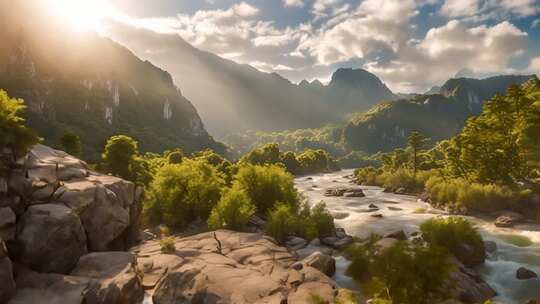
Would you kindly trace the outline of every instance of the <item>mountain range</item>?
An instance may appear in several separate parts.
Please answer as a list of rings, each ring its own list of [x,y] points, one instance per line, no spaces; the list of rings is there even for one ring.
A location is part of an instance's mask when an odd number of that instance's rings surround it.
[[[317,127],[332,122],[341,122],[347,114],[366,110],[384,100],[391,100],[397,98],[378,77],[362,69],[338,69],[332,76],[330,81],[326,86],[317,80],[311,82],[305,81],[295,84],[275,73],[262,72],[248,65],[239,64],[211,53],[197,49],[176,35],[163,35],[159,41],[154,40],[156,35],[146,30],[125,26],[115,25],[116,30],[109,35],[122,43],[137,54],[168,70],[181,87],[184,94],[194,103],[210,132],[220,138],[228,134],[250,130],[273,131],[292,129]],[[156,47],[159,51],[148,52],[146,45],[160,42]]]
[[[131,51],[109,39],[101,37],[94,33],[74,33],[66,30],[45,14],[28,7],[32,1],[10,2],[8,7],[0,7],[0,89],[6,90],[10,96],[24,99],[27,106],[27,123],[41,135],[47,144],[57,146],[59,139],[68,129],[77,133],[81,136],[86,159],[93,161],[97,160],[107,138],[116,134],[126,134],[138,139],[141,150],[159,152],[169,148],[181,147],[189,152],[207,148],[223,151],[224,147],[215,141],[207,132],[194,106],[186,99],[175,85],[170,74],[147,61],[140,60]]]

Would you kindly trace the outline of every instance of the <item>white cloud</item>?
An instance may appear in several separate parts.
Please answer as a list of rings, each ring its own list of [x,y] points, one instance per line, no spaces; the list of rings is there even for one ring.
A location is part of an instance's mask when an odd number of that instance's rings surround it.
[[[540,6],[538,0],[445,0],[440,11],[441,15],[450,18],[457,18],[475,22],[480,22],[488,20],[507,20],[513,17],[521,18],[522,17],[528,17],[540,13]]]
[[[479,10],[479,0],[446,0],[441,8],[441,13],[446,16],[451,18],[460,17],[472,16],[476,14]]]
[[[303,7],[305,5],[303,0],[283,0],[283,3],[285,7]]]

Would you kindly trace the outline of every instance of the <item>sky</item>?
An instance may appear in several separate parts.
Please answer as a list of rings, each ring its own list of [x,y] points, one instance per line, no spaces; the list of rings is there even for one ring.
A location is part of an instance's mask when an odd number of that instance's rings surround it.
[[[484,77],[499,74],[528,74],[540,72],[540,0],[137,0],[108,0],[108,5],[115,8],[111,18],[130,26],[150,30],[157,36],[147,47],[147,52],[159,52],[159,39],[177,35],[194,46],[234,61],[251,65],[264,72],[276,72],[294,82],[317,79],[328,83],[333,71],[340,67],[363,68],[377,75],[395,92],[422,92],[455,76]],[[110,23],[100,31],[105,35],[114,29],[115,23]]]

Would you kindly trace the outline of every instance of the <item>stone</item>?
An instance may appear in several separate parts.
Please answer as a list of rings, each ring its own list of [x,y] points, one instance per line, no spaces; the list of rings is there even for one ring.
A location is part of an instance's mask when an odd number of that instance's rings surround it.
[[[364,192],[360,189],[350,189],[343,193],[344,198],[345,197],[365,197],[365,196]]]
[[[8,190],[8,186],[7,179],[5,177],[1,176],[0,177],[0,196],[6,194]]]
[[[395,211],[401,211],[404,209],[397,207],[390,206],[386,208],[390,209],[388,210]]]
[[[524,302],[522,303],[525,304],[540,304],[540,300],[538,299],[529,299]]]
[[[370,217],[381,219],[379,218],[383,218],[383,215],[379,213],[374,213],[376,214],[371,214]]]
[[[385,238],[392,238],[403,241],[407,239],[407,237],[406,233],[402,230],[398,230],[396,231],[390,232],[383,236]]]
[[[331,256],[317,251],[302,260],[301,263],[314,268],[322,272],[330,277],[334,275],[336,270],[336,263],[335,259]]]
[[[504,216],[500,216],[495,220],[494,225],[497,227],[506,228],[510,228],[514,226],[515,224],[515,223],[512,218]]]
[[[285,243],[285,245],[293,250],[297,250],[302,248],[306,246],[307,245],[307,241],[304,239],[299,237],[291,236],[289,237],[288,237]]]
[[[444,284],[445,290],[448,290],[450,296],[454,299],[456,299],[464,303],[483,303],[497,295],[496,292],[482,279],[478,273],[471,269],[467,268],[454,258],[453,263],[455,263],[454,271],[450,273],[448,278]]]
[[[71,275],[75,276],[95,279],[100,284],[100,288],[96,293],[99,303],[122,303],[126,304],[133,303],[140,303],[144,295],[144,291],[140,283],[140,279],[137,267],[137,260],[135,254],[128,252],[97,252],[90,253],[81,257]]]
[[[18,169],[11,171],[8,181],[8,191],[21,196],[29,195],[31,193],[32,185],[31,180],[27,179],[23,171]]]
[[[402,188],[398,188],[395,192],[397,194],[407,194],[407,192],[405,188],[401,187]]]
[[[520,267],[516,272],[516,278],[520,280],[526,280],[536,278],[539,276],[533,271],[524,267]]]
[[[326,237],[321,239],[321,243],[325,245],[329,246],[335,249],[343,249],[354,241],[352,237],[351,236],[347,236],[343,238],[333,237]]]
[[[256,215],[253,215],[249,220],[248,224],[258,229],[263,230],[267,222],[260,217]]]
[[[496,251],[497,249],[497,243],[493,241],[484,241],[484,246],[487,253],[492,253]]]
[[[486,256],[486,251],[484,247],[483,242],[482,245],[477,248],[466,244],[462,244],[458,245],[455,251],[453,252],[457,259],[467,267],[474,267],[483,264],[485,260]]]
[[[31,267],[33,269],[42,272],[52,272],[65,274],[70,272],[75,266],[80,257],[87,252],[86,240],[86,235],[79,217],[70,209],[62,205],[53,204],[38,205],[30,206],[17,224],[17,241],[21,249],[20,262]]]
[[[330,303],[335,302],[337,287],[334,282],[323,273],[311,266],[291,267],[297,261],[293,253],[280,246],[271,238],[255,233],[243,233],[224,230],[199,234],[189,237],[175,239],[176,253],[167,255],[161,254],[158,241],[151,241],[133,248],[137,252],[139,270],[144,273],[143,284],[152,298],[154,304],[183,303],[309,303],[312,294],[316,294]]]
[[[9,299],[13,297],[16,290],[16,286],[13,275],[13,266],[11,261],[7,254],[7,249],[4,242],[0,236],[0,303],[7,303]]]
[[[372,203],[368,205],[368,208],[373,209],[379,209],[379,207]]]
[[[332,197],[338,197],[343,196],[347,189],[343,188],[327,188],[329,189],[325,189],[324,195],[327,196]]]
[[[310,245],[309,245],[305,247],[296,251],[297,256],[302,259],[307,257],[316,252],[320,252],[327,255],[332,255],[335,251],[331,248],[324,246],[316,245],[318,246]]]
[[[321,244],[320,239],[318,238],[314,238],[314,239],[310,241],[309,245],[312,246],[320,246]]]
[[[10,207],[4,207],[0,209],[0,239],[7,241],[11,241],[15,239],[16,223],[16,216]]]

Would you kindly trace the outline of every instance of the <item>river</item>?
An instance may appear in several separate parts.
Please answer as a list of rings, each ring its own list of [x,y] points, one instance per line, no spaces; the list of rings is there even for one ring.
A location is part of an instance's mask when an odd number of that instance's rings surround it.
[[[445,216],[444,212],[433,208],[428,204],[413,196],[385,193],[380,187],[361,186],[366,196],[362,198],[324,197],[324,189],[341,186],[357,187],[345,176],[352,174],[352,170],[343,170],[338,172],[299,177],[295,179],[295,184],[298,190],[303,193],[310,203],[325,202],[328,208],[335,216],[336,226],[344,228],[348,233],[354,236],[364,237],[374,233],[381,234],[402,229],[408,234],[419,230],[419,225],[427,219],[438,216]],[[490,255],[483,266],[477,268],[484,279],[499,294],[494,300],[501,303],[516,304],[533,297],[540,298],[540,279],[534,279],[522,281],[516,279],[516,270],[522,266],[532,270],[540,275],[540,225],[519,225],[514,228],[497,228],[490,222],[478,218],[468,217],[474,223],[485,240],[490,240],[497,243],[497,251]],[[355,282],[344,274],[348,261],[341,257],[337,257],[337,272],[334,278],[340,286],[357,290]],[[373,212],[365,212],[369,204],[374,204],[380,209],[376,212],[383,215],[381,219],[372,217]]]

